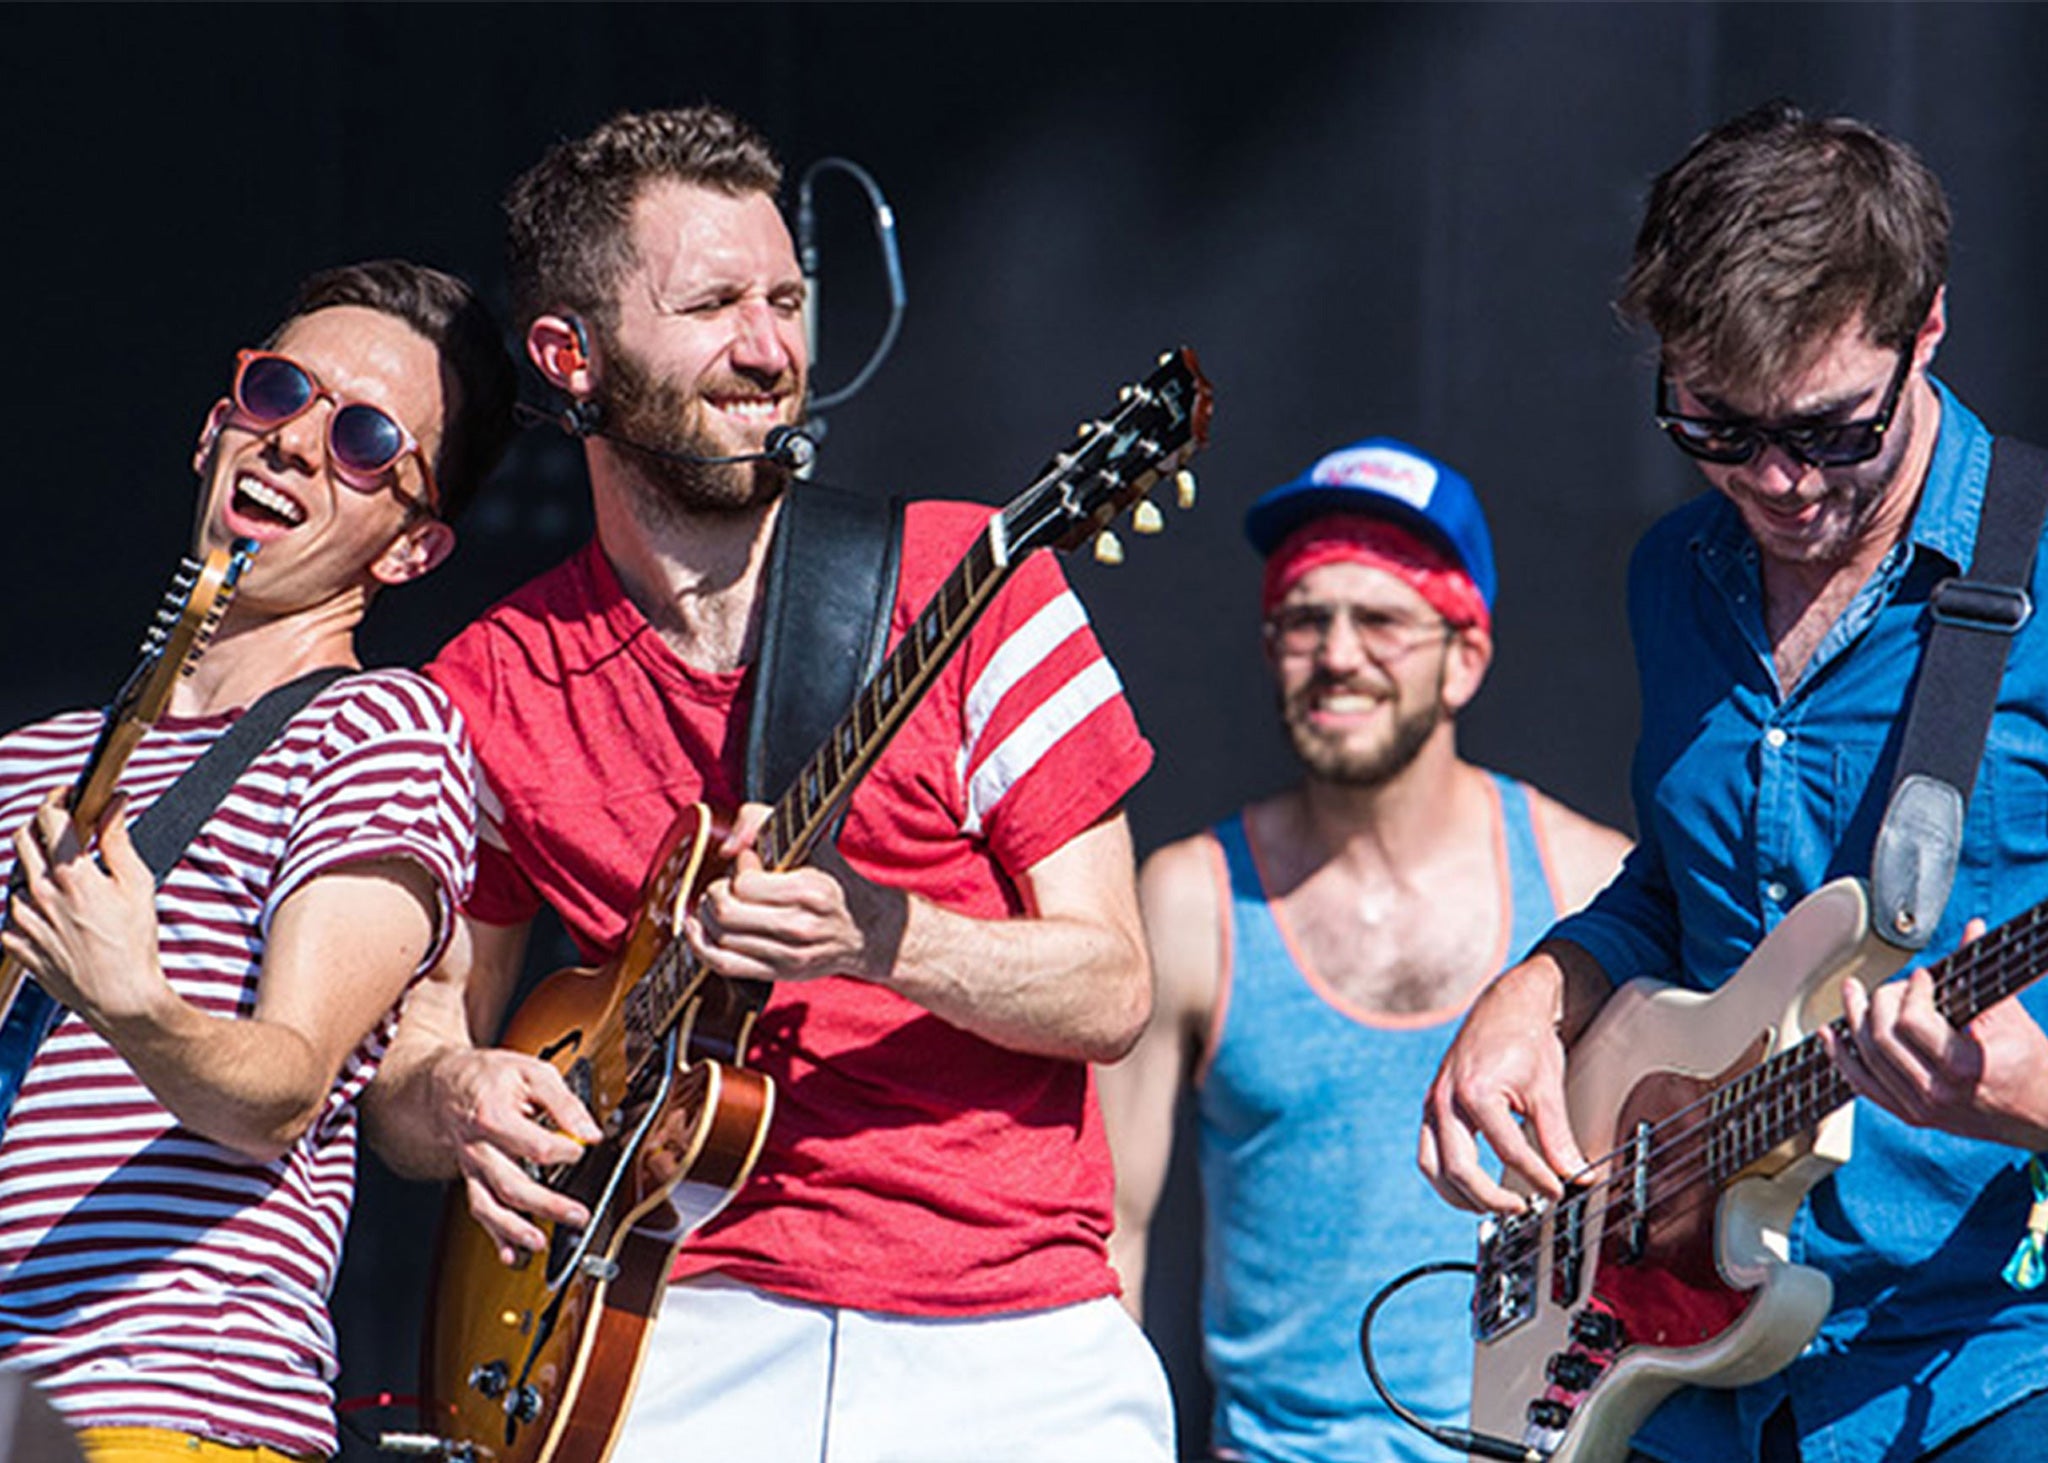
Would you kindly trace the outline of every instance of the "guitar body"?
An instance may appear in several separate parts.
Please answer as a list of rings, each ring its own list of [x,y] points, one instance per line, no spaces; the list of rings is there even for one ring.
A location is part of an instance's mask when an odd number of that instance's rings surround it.
[[[1718,1189],[1702,1184],[1690,1202],[1661,1202],[1658,1190],[1611,1182],[1644,1131],[1697,1103],[1703,1115],[1741,1097],[1743,1074],[1836,1019],[1843,977],[1875,987],[1904,963],[1904,953],[1869,934],[1867,897],[1858,881],[1841,878],[1801,901],[1722,988],[1707,996],[1645,979],[1619,989],[1568,1055],[1566,1096],[1574,1132],[1585,1152],[1619,1154],[1606,1175],[1615,1196],[1569,1215],[1560,1205],[1545,1208],[1533,1243],[1503,1243],[1501,1226],[1484,1229],[1474,1326],[1473,1430],[1528,1443],[1557,1463],[1601,1463],[1626,1458],[1630,1436],[1662,1400],[1682,1385],[1733,1387],[1766,1377],[1797,1357],[1829,1311],[1832,1285],[1817,1271],[1790,1263],[1787,1231],[1806,1192],[1850,1155],[1852,1109],[1840,1105],[1798,1138],[1772,1148]],[[1639,1220],[1631,1195],[1650,1199]]]
[[[537,986],[516,1012],[500,1044],[552,1062],[608,1131],[578,1163],[542,1176],[592,1211],[589,1230],[547,1225],[549,1248],[507,1268],[456,1187],[444,1212],[424,1342],[424,1407],[435,1432],[473,1445],[478,1458],[514,1463],[603,1463],[634,1387],[648,1331],[682,1240],[721,1211],[750,1173],[765,1139],[773,1103],[772,1082],[738,1064],[690,1051],[691,1022],[668,1033],[676,1055],[641,1064],[656,1080],[647,1091],[633,1091],[633,1059],[645,1055],[632,1036],[607,1040],[604,1033],[631,1030],[622,1005],[644,972],[679,936],[682,910],[727,867],[711,857],[728,825],[708,809],[693,805],[672,824],[638,921],[620,955],[604,967],[560,970]],[[743,1048],[744,1033],[718,1042]]]

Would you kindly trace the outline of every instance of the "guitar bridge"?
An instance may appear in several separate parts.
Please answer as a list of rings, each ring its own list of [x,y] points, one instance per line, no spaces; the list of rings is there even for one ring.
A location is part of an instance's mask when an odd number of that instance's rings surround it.
[[[1491,1342],[1529,1320],[1535,1314],[1540,1226],[1544,1206],[1540,1204],[1522,1214],[1506,1217],[1489,1217],[1482,1221],[1472,1304],[1473,1339],[1480,1343]]]

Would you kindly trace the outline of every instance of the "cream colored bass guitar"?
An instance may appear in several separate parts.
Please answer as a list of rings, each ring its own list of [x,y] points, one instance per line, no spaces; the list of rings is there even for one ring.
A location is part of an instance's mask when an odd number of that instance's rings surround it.
[[[1607,1463],[1627,1457],[1629,1436],[1679,1386],[1736,1387],[1784,1368],[1810,1341],[1832,1304],[1831,1283],[1816,1270],[1790,1262],[1787,1231],[1807,1190],[1851,1156],[1851,1093],[1816,1034],[1839,1019],[1843,978],[1874,986],[1897,971],[1906,956],[1870,933],[1868,897],[1858,880],[1839,879],[1801,901],[1722,988],[1705,996],[1646,979],[1623,986],[1570,1051],[1566,1094],[1573,1130],[1588,1153],[1605,1154],[1559,1201],[1483,1225],[1474,1296],[1473,1434],[1514,1450],[1483,1447],[1484,1455],[1568,1463]],[[2048,962],[2048,905],[2037,906],[1930,967],[1939,1009],[1957,1027],[2032,981]]]

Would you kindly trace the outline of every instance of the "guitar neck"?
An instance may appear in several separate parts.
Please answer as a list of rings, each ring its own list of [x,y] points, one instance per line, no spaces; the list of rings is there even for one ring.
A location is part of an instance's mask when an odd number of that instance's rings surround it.
[[[75,825],[95,834],[133,751],[168,703],[173,685],[195,664],[224,615],[239,579],[258,549],[254,540],[236,539],[229,548],[213,550],[204,561],[182,560],[143,640],[139,660],[109,706],[103,726],[71,790],[70,809]],[[27,972],[19,961],[0,959],[0,1022],[12,1011]]]
[[[1780,1145],[1810,1129],[1854,1096],[1815,1033],[1714,1091],[1710,1099],[1709,1166],[1713,1183],[1721,1184]],[[2029,985],[2048,965],[2048,902],[2036,906],[1926,968],[1933,981],[1936,1008],[1953,1025],[1961,1029],[1984,1010]],[[1848,1038],[1847,1020],[1839,1017],[1827,1027],[1838,1041]],[[1677,1115],[1665,1122],[1697,1120]]]
[[[807,860],[849,798],[1014,569],[1002,515],[998,514],[918,615],[915,621],[802,768],[767,818],[756,845],[765,866],[785,871]]]

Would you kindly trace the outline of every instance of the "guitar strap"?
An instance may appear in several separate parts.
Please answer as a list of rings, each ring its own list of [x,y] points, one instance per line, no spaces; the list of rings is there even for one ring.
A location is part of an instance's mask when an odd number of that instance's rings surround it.
[[[857,691],[878,669],[886,651],[899,571],[903,501],[895,497],[880,499],[801,479],[786,492],[766,565],[763,615],[746,752],[744,792],[750,801],[772,802],[785,791],[849,707]],[[757,1006],[767,999],[767,983],[734,981]]]
[[[256,755],[269,745],[288,720],[321,690],[349,672],[341,667],[320,668],[274,689],[260,698],[129,827],[136,850],[160,887],[193,838]],[[25,977],[0,1032],[0,1128],[4,1123],[31,1060],[61,1012],[60,1005],[31,978]]]
[[[1953,886],[1969,792],[1973,787],[2012,640],[2034,613],[2028,587],[2048,510],[2048,451],[2002,436],[1995,442],[1969,571],[1936,584],[1928,604],[1933,623],[1905,726],[1893,787],[1874,850],[1871,881],[1874,932],[1898,949],[1919,950],[1931,939]]]
[[[130,826],[130,837],[139,855],[150,868],[159,888],[188,845],[254,758],[272,742],[292,716],[322,690],[351,671],[340,667],[325,667],[272,689],[259,699]]]

